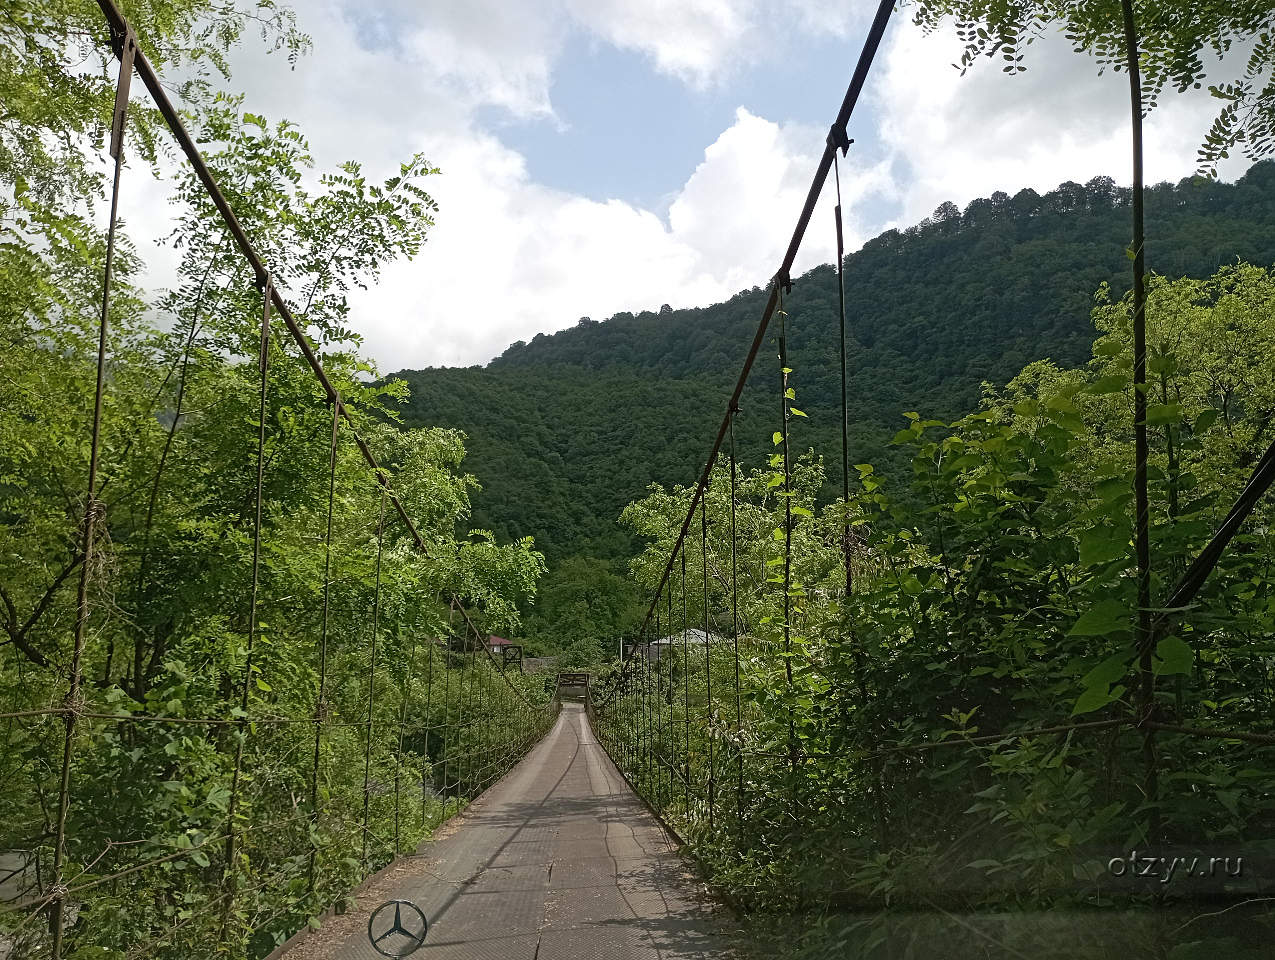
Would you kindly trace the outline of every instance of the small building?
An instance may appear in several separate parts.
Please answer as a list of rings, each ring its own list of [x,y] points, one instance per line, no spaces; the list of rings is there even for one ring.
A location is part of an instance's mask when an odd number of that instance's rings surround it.
[[[516,662],[522,671],[523,654],[522,645],[514,641],[494,635],[489,635],[483,642],[484,647],[493,658],[499,661],[502,671],[508,662]]]
[[[664,637],[644,645],[637,645],[632,652],[648,657],[649,662],[658,663],[663,656],[680,658],[684,647],[689,649],[715,645],[723,641],[722,637],[712,634],[706,634],[702,629],[690,628],[682,632]]]

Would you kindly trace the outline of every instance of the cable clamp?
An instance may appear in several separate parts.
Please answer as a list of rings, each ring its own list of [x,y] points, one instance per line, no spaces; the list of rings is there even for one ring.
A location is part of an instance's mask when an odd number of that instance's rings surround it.
[[[827,143],[835,149],[839,149],[844,157],[848,152],[849,147],[854,141],[849,138],[844,126],[834,123],[830,129],[827,139]]]
[[[118,161],[122,155],[127,110],[136,49],[136,39],[130,28],[119,37],[116,53],[121,65],[112,117],[110,147],[110,156]],[[113,30],[112,37],[112,45],[116,46],[116,39]]]

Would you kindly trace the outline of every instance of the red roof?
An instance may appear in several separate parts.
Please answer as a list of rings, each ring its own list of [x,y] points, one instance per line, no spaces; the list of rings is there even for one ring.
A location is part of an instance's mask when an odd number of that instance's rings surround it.
[[[495,635],[490,635],[487,640],[488,646],[501,646],[512,645],[512,641]]]

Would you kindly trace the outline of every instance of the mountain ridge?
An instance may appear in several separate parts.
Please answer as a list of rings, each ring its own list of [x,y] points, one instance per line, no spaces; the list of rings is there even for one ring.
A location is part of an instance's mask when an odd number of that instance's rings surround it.
[[[483,366],[398,372],[412,392],[402,409],[405,424],[456,427],[468,435],[466,467],[484,487],[474,498],[473,523],[505,537],[532,535],[552,562],[577,553],[619,560],[635,546],[615,522],[622,507],[653,484],[691,484],[699,472],[768,294],[756,286],[711,306],[665,311],[626,312],[515,343]],[[1003,383],[1035,359],[1083,364],[1093,338],[1090,311],[1096,291],[1106,283],[1115,299],[1126,290],[1129,191],[1105,177],[1081,185],[1070,181],[1044,195],[1028,190],[973,201],[962,211],[947,203],[915,227],[886,231],[845,258],[852,461],[896,468],[886,444],[908,410],[951,420],[975,406],[983,382]],[[1265,265],[1275,262],[1275,162],[1258,163],[1234,184],[1189,179],[1148,188],[1149,264],[1163,275],[1203,277],[1236,258]],[[796,450],[813,447],[827,457],[830,487],[840,488],[840,389],[835,268],[826,263],[799,277],[786,301],[791,380],[809,420],[796,429]],[[773,329],[744,393],[738,428],[742,460],[760,465],[779,415]]]

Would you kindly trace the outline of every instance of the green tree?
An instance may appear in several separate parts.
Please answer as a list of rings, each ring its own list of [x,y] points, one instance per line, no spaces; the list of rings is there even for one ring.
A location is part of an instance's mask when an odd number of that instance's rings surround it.
[[[0,103],[5,104],[0,121],[0,183],[7,187],[0,202],[0,218],[9,219],[15,197],[49,210],[66,208],[69,203],[97,195],[103,176],[88,160],[85,147],[101,146],[110,126],[118,68],[111,53],[105,18],[94,0],[54,0],[38,3],[4,0],[0,4]],[[212,81],[228,76],[226,55],[248,30],[259,32],[263,42],[295,59],[307,49],[310,40],[298,30],[291,8],[274,0],[223,3],[216,0],[135,0],[122,5],[138,36],[139,47],[161,74],[184,77],[177,92],[185,103],[195,109],[212,95]],[[149,159],[156,157],[164,124],[157,112],[135,104],[130,113],[132,143]]]

